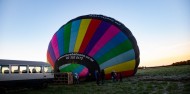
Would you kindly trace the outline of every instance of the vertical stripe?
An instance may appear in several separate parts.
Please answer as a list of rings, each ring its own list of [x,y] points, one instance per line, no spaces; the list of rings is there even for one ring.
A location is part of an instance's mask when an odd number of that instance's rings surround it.
[[[104,34],[100,39],[95,45],[88,55],[92,57],[92,55],[93,57],[95,53],[101,48],[110,40],[117,34],[118,34],[120,30],[116,27],[113,25],[104,33]]]
[[[68,44],[70,44],[69,48],[69,52],[74,52],[74,46],[76,42],[76,40],[78,33],[79,28],[81,20],[77,20],[77,21],[72,22],[71,32],[70,43]]]
[[[48,51],[53,62],[55,63],[56,59],[52,46],[50,41],[49,45],[48,50]]]
[[[84,53],[87,54],[89,53],[94,46],[95,44],[101,37],[110,26],[110,24],[106,22],[102,21],[101,23],[95,32],[87,47],[86,48]]]
[[[64,31],[63,27],[61,27],[56,34],[57,36],[58,43],[59,53],[61,57],[64,53],[64,38],[63,37]]]
[[[72,71],[74,72],[72,73],[78,73],[79,74],[84,68],[84,66],[79,64],[76,65],[80,65]]]
[[[88,72],[88,70],[85,66],[81,72],[80,71],[79,77],[83,77],[87,76]]]
[[[64,28],[64,32],[65,30],[64,35],[64,52],[67,53],[69,52],[69,47],[70,39],[71,27],[71,23],[69,23],[65,25]]]
[[[81,21],[80,28],[79,29],[77,38],[74,50],[74,52],[78,52],[82,42],[87,30],[89,24],[91,20],[92,19],[84,19]]]
[[[51,63],[51,65],[54,69],[54,64],[53,60],[52,60],[50,55],[48,51],[47,54],[47,60],[50,65]]]
[[[65,64],[61,66],[59,66],[59,70],[60,70],[70,65],[70,62],[69,64]]]
[[[55,33],[54,35],[51,42],[53,49],[57,60],[59,57],[59,51],[57,37]]]
[[[102,56],[106,53],[120,44],[128,39],[126,35],[124,34],[122,33],[124,32],[120,32],[114,37],[100,49],[93,57],[95,59],[97,59]]]
[[[71,72],[80,65],[76,64],[70,64],[70,65],[65,67],[60,70],[62,72]]]
[[[93,19],[92,19],[90,23],[84,38],[81,45],[79,52],[82,53],[83,53],[90,41],[97,28],[101,22],[101,20]]]

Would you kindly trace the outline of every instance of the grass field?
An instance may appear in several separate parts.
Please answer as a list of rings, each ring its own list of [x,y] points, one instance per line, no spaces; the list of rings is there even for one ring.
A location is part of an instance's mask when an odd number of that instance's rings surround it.
[[[190,65],[184,65],[182,66],[177,66],[163,67],[153,68],[139,69],[136,75],[132,77],[125,78],[124,77],[123,82],[113,82],[110,80],[106,80],[104,85],[97,86],[95,82],[83,82],[77,85],[50,85],[48,88],[44,89],[29,89],[14,91],[8,92],[11,94],[190,94]]]

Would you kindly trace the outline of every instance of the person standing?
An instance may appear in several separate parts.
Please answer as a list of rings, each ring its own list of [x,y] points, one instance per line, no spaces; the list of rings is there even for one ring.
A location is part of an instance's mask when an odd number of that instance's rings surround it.
[[[95,70],[95,72],[96,84],[99,85],[100,83],[99,79],[100,77],[99,78],[100,75],[98,70]]]
[[[112,81],[115,82],[115,71],[112,71],[111,74]]]
[[[101,71],[101,84],[104,84],[105,77],[105,73],[103,68]]]
[[[119,75],[119,79],[121,83],[122,81],[122,73],[120,72]]]
[[[90,81],[88,82],[92,81],[92,74],[90,72],[87,77],[87,81]]]
[[[79,84],[79,78],[78,73],[74,73],[74,82],[75,84]]]
[[[118,77],[119,77],[117,73],[118,72],[114,72],[114,75],[115,81],[118,81]]]

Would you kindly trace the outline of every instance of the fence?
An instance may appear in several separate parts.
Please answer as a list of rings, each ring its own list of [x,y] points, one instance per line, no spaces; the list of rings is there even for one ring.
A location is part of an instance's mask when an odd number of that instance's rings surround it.
[[[54,84],[73,84],[73,76],[71,72],[67,72],[65,73],[55,73],[54,76]]]

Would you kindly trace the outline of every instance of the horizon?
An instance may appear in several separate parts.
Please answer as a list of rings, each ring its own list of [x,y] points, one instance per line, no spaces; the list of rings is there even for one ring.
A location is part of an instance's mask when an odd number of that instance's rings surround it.
[[[80,2],[76,2],[75,0],[66,1],[68,2],[58,0],[57,3],[49,0],[45,1],[44,0],[38,1],[28,0],[12,1],[2,0],[0,3],[0,55],[0,59],[18,60],[39,61],[47,62],[46,56],[48,45],[51,39],[58,29],[69,21],[79,16],[91,14],[99,14],[107,16],[115,19],[125,25],[132,33],[136,39],[140,50],[140,62],[139,66],[148,66],[146,67],[156,66],[169,65],[176,62],[190,60],[190,36],[190,26],[189,28],[190,20],[190,0],[169,0],[165,1],[159,0],[153,1],[149,0],[141,1],[128,1],[118,0],[116,3],[114,0],[104,1],[90,1],[84,0]]]

